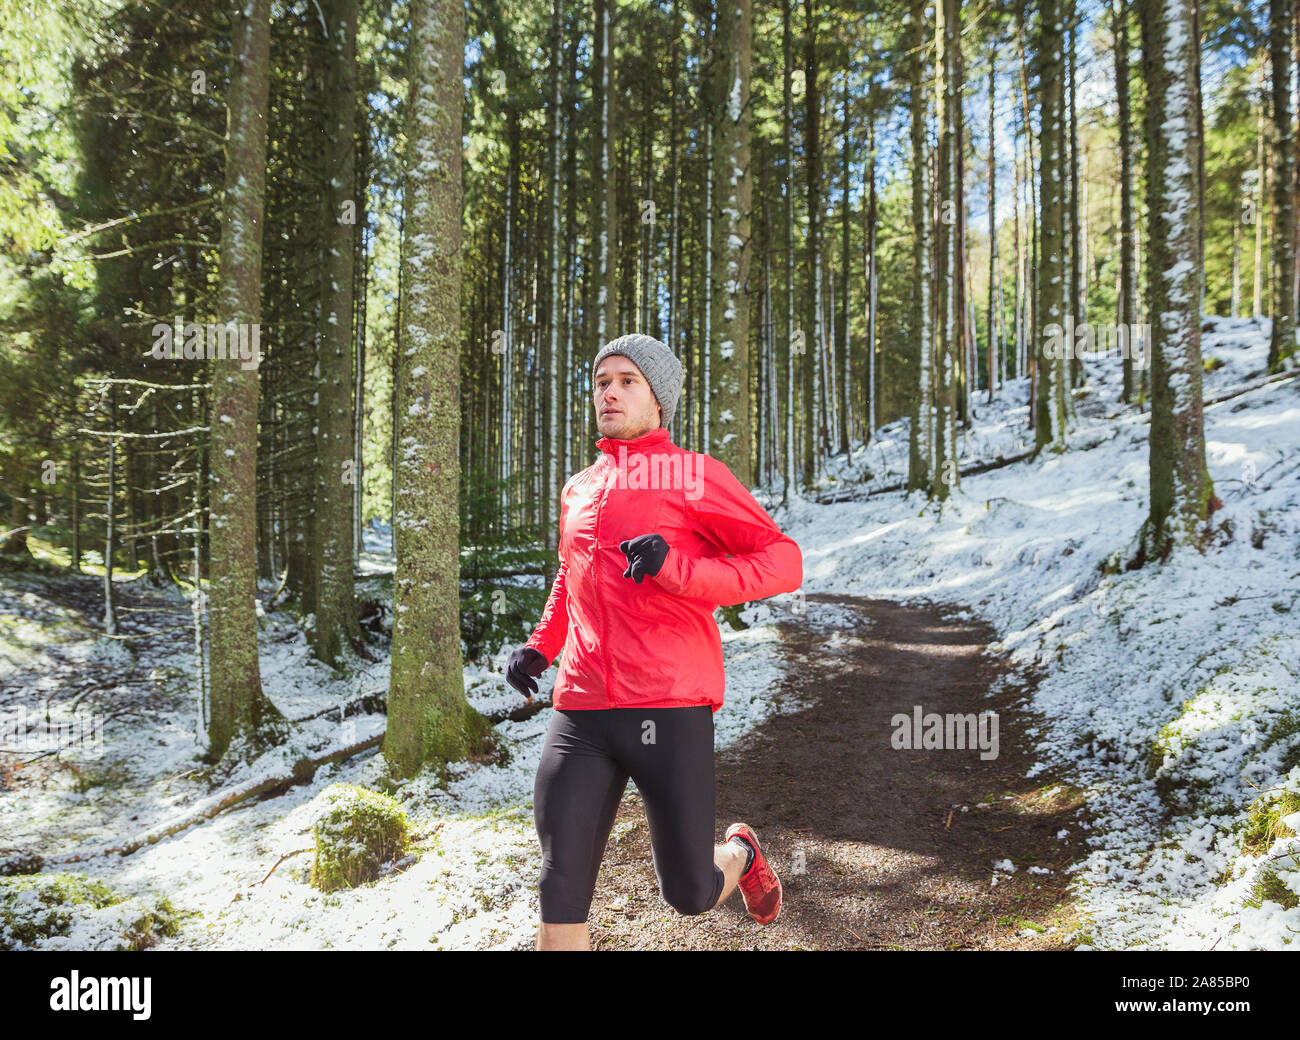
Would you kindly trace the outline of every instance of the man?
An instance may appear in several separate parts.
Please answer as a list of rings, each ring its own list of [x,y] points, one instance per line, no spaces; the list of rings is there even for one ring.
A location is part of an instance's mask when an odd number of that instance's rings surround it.
[[[683,386],[682,366],[666,345],[646,335],[630,334],[604,345],[593,362],[593,399],[600,436],[596,463],[567,480],[560,498],[559,568],[540,622],[525,646],[513,651],[506,666],[508,682],[527,697],[537,691],[536,677],[564,650],[553,691],[554,708],[535,782],[534,814],[542,849],[538,949],[590,949],[587,918],[601,859],[629,776],[644,799],[660,891],[668,903],[683,914],[703,914],[740,888],[748,911],[761,925],[773,921],[781,909],[781,887],[749,826],[734,822],[721,846],[714,847],[715,805],[712,716],[722,704],[725,678],[715,608],[796,590],[802,583],[802,554],[721,461],[674,446],[667,433]]]

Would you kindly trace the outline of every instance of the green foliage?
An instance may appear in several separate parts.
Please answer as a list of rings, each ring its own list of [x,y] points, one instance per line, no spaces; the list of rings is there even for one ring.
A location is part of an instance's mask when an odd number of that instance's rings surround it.
[[[350,784],[334,784],[317,796],[323,807],[313,827],[316,850],[310,880],[312,886],[327,892],[376,880],[383,865],[394,861],[405,853],[409,844],[409,829],[405,815],[398,803],[388,796]]]
[[[1251,894],[1244,905],[1257,908],[1267,901],[1279,904],[1285,909],[1293,909],[1300,905],[1300,899],[1279,876],[1276,868],[1264,867],[1259,873],[1251,889]]]
[[[35,947],[43,939],[70,935],[81,918],[126,903],[126,899],[98,880],[74,873],[16,875],[0,877],[0,951]],[[155,944],[158,937],[175,935],[178,925],[178,915],[168,899],[160,898],[144,908],[140,915],[123,921],[119,940],[109,943],[109,948],[141,950]]]
[[[1266,734],[1260,745],[1261,750],[1266,750],[1278,743],[1300,733],[1300,712],[1289,709],[1282,712],[1269,726]],[[1291,769],[1300,764],[1300,741],[1296,741],[1283,754],[1279,769],[1284,773],[1289,773]]]
[[[1295,832],[1288,828],[1281,822],[1283,818],[1300,811],[1300,795],[1287,791],[1262,795],[1251,804],[1247,813],[1247,822],[1242,838],[1243,851],[1254,856],[1262,856],[1278,838],[1294,836]]]

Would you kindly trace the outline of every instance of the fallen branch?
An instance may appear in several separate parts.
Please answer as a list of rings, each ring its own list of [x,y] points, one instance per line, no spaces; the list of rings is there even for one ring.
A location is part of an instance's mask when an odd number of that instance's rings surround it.
[[[484,715],[494,726],[505,720],[517,722],[525,721],[551,705],[551,701],[538,698],[532,698],[522,706],[509,711],[499,711]]]
[[[1225,393],[1204,400],[1203,408],[1229,400],[1270,384],[1296,378],[1300,373],[1292,370],[1275,374],[1249,384],[1243,385]]]
[[[386,710],[386,695],[384,690],[376,690],[356,698],[341,705],[334,705],[303,717],[290,720],[294,724],[305,722],[336,712],[340,712],[340,721],[344,718],[357,714],[382,712]]]
[[[315,846],[292,851],[283,855],[270,870],[259,884],[264,885],[271,875],[279,865],[287,859],[300,854],[315,851]]]
[[[843,501],[858,500],[906,489],[906,480],[861,491],[858,487],[840,491],[824,493],[813,497],[820,504],[830,504]],[[1014,455],[983,461],[959,470],[960,477],[971,476],[1005,467],[1029,459],[1035,452],[1031,449]]]
[[[62,864],[78,862],[115,853],[125,856],[180,832],[253,797],[277,795],[295,785],[310,783],[317,768],[327,763],[344,759],[381,745],[385,735],[381,733],[358,743],[313,759],[303,759],[296,763],[292,774],[267,779],[230,793],[208,808],[193,813],[152,833],[134,839],[122,845],[89,850],[46,860],[46,864]]]

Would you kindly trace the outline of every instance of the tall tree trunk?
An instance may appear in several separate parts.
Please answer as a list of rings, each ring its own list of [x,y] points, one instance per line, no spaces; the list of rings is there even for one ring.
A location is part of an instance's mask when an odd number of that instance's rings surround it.
[[[1123,381],[1121,401],[1132,402],[1136,391],[1132,355],[1135,338],[1132,334],[1137,321],[1136,300],[1137,283],[1134,252],[1133,169],[1132,119],[1130,109],[1128,0],[1113,0],[1113,32],[1115,39],[1115,65],[1120,157],[1120,262],[1117,319],[1121,329],[1128,329],[1128,334],[1121,333],[1129,347],[1122,360]]]
[[[1264,257],[1263,241],[1264,229],[1263,219],[1266,172],[1266,153],[1265,146],[1266,130],[1264,77],[1266,60],[1265,55],[1261,58],[1258,94],[1258,112],[1257,116],[1255,196],[1252,217],[1255,233],[1253,273],[1253,293],[1252,314],[1258,320],[1263,317]]]
[[[795,481],[796,465],[795,395],[797,350],[795,334],[795,275],[793,233],[794,221],[794,193],[793,100],[792,79],[794,58],[791,19],[791,0],[782,0],[783,106],[782,115],[784,176],[783,180],[785,277],[786,320],[786,376],[785,457],[784,463],[783,502],[787,501],[791,484]]]
[[[1146,131],[1148,143],[1148,281],[1154,340],[1151,375],[1150,468],[1150,513],[1142,531],[1141,554],[1146,560],[1164,557],[1174,543],[1199,545],[1213,494],[1206,462],[1203,428],[1199,298],[1200,282],[1198,238],[1200,214],[1196,206],[1198,147],[1194,106],[1195,46],[1193,0],[1141,0],[1143,68],[1146,85]]]
[[[317,496],[316,621],[313,637],[314,654],[325,663],[337,665],[343,647],[359,642],[360,634],[354,599],[353,565],[354,531],[354,490],[357,479],[354,451],[353,374],[353,327],[356,217],[357,213],[354,128],[357,89],[356,46],[357,0],[323,0],[322,12],[327,26],[324,109],[329,122],[325,142],[325,187],[323,200],[320,346],[317,409]]]
[[[1029,414],[1031,427],[1035,427],[1039,392],[1037,349],[1040,316],[1038,310],[1038,292],[1040,283],[1039,258],[1041,227],[1031,115],[1025,40],[1025,0],[1017,2],[1017,47],[1019,60],[1023,126],[1026,138],[1026,179],[1029,185],[1030,198],[1026,221],[1027,250],[1029,263],[1025,287],[1025,347],[1024,356],[1025,372],[1030,380]]]
[[[850,390],[851,371],[850,296],[851,276],[850,231],[851,224],[850,173],[852,161],[852,141],[849,114],[849,72],[845,73],[843,100],[842,159],[843,185],[841,223],[841,258],[842,274],[840,290],[841,294],[839,312],[841,316],[839,335],[837,339],[839,368],[837,383],[839,394],[839,411],[840,415],[838,451],[848,458],[853,414]]]
[[[908,490],[928,490],[935,468],[934,445],[934,338],[931,290],[931,198],[928,150],[928,113],[925,11],[925,0],[912,0],[908,17],[910,114],[910,132],[912,152],[913,293],[912,298],[912,339],[915,344],[916,372],[916,389],[910,426]]]
[[[78,574],[82,573],[81,559],[82,555],[81,544],[80,475],[80,447],[75,441],[72,448],[71,463],[70,521],[71,527],[70,564],[72,571]]]
[[[996,182],[997,178],[996,155],[995,92],[997,42],[995,38],[990,53],[988,102],[989,122],[989,149],[988,153],[989,233],[990,253],[988,299],[987,340],[988,401],[992,401],[996,383],[1000,350],[997,333],[996,288],[998,281],[998,250],[996,216]]]
[[[262,692],[257,641],[255,550],[256,542],[256,471],[259,376],[257,365],[236,360],[212,361],[212,401],[210,429],[210,621],[211,707],[207,761],[219,761],[235,737],[246,737],[252,748],[281,740],[282,715]],[[270,0],[243,0],[233,11],[232,71],[229,95],[218,316],[252,330],[260,320],[260,308],[269,74]]]
[[[1066,342],[1072,340],[1072,323],[1068,322],[1065,244],[1067,221],[1064,179],[1064,146],[1065,120],[1063,55],[1064,51],[1063,17],[1060,0],[1045,0],[1041,12],[1039,59],[1041,110],[1040,119],[1042,146],[1040,176],[1042,257],[1038,314],[1043,322],[1044,342],[1040,357],[1035,416],[1036,445],[1064,450],[1066,421]]]
[[[592,311],[594,324],[590,340],[594,351],[617,334],[617,208],[615,138],[615,120],[612,66],[614,43],[613,27],[610,8],[613,0],[595,0],[593,98],[597,124],[593,139],[592,239],[594,251],[595,300]]]
[[[564,456],[561,440],[561,404],[566,398],[563,389],[566,374],[563,370],[559,336],[562,317],[560,306],[560,254],[562,247],[560,223],[561,141],[561,115],[563,107],[561,65],[564,60],[562,6],[559,0],[552,0],[552,93],[551,130],[550,265],[548,321],[549,331],[549,355],[547,365],[550,375],[549,403],[549,426],[547,436],[548,483],[547,502],[550,510],[544,519],[547,551],[545,577],[548,587],[554,580],[558,567],[558,528],[560,492],[566,477],[561,468]]]
[[[1069,207],[1068,216],[1069,238],[1069,296],[1066,312],[1070,317],[1074,329],[1087,320],[1084,304],[1083,285],[1084,273],[1081,237],[1080,168],[1077,113],[1076,105],[1077,55],[1075,40],[1077,18],[1075,0],[1066,0],[1066,15],[1068,23],[1067,52],[1068,124],[1069,148]],[[1073,350],[1074,342],[1069,343],[1071,356],[1067,368],[1067,387],[1081,386],[1083,382],[1083,363]],[[1072,407],[1073,397],[1067,391],[1066,400],[1067,409]]]
[[[958,151],[959,92],[960,0],[938,0],[936,7],[936,104],[940,122],[938,144],[938,197],[940,213],[935,255],[938,263],[935,387],[934,471],[931,477],[931,497],[943,501],[958,482],[954,428],[958,409],[958,363],[962,349],[960,221],[961,195],[958,180],[959,174]]]
[[[750,130],[750,71],[752,32],[752,0],[732,0],[719,9],[715,42],[714,93],[710,116],[714,123],[712,176],[718,208],[713,230],[712,250],[716,257],[716,279],[711,291],[712,322],[717,342],[717,361],[712,381],[717,439],[714,455],[727,465],[746,488],[752,484],[748,276],[751,260],[751,217],[752,193]]]
[[[1291,110],[1291,47],[1293,0],[1270,0],[1270,56],[1272,68],[1274,194],[1273,198],[1276,228],[1272,242],[1274,278],[1272,292],[1272,331],[1268,355],[1269,373],[1279,372],[1283,367],[1283,362],[1295,353],[1295,310],[1294,289],[1296,258],[1295,243],[1295,206],[1294,187],[1295,141]]]
[[[805,341],[802,370],[802,395],[804,418],[803,454],[803,485],[811,488],[818,471],[816,448],[821,400],[815,370],[820,360],[821,342],[821,202],[822,156],[820,137],[820,94],[818,82],[818,54],[816,0],[804,0],[805,22],[804,51],[805,131],[804,152],[806,167],[806,189],[808,212],[808,229],[805,254],[807,265],[806,305],[804,327]]]
[[[440,765],[463,758],[485,732],[484,720],[465,701],[459,625],[459,459],[457,450],[460,416],[459,361],[461,293],[462,131],[465,13],[459,0],[412,0],[410,7],[409,88],[406,134],[407,255],[410,269],[401,320],[405,345],[400,362],[398,397],[403,424],[399,458],[392,666],[384,753],[396,777],[411,777],[428,761]]]
[[[104,590],[104,602],[103,621],[105,634],[110,637],[118,634],[113,584],[114,562],[117,546],[115,523],[117,507],[116,502],[117,490],[116,486],[117,418],[116,385],[109,387],[109,422],[111,435],[108,444],[107,484],[105,507]]]
[[[866,253],[867,351],[868,364],[867,381],[867,427],[863,443],[869,443],[877,427],[878,399],[876,332],[878,280],[877,263],[877,231],[878,209],[877,178],[877,156],[875,126],[876,103],[877,97],[873,75],[869,96],[869,117],[867,122],[869,166],[868,200],[864,241]]]
[[[567,235],[565,313],[565,374],[571,385],[571,391],[565,393],[562,408],[565,435],[563,449],[563,473],[568,474],[574,471],[575,442],[580,430],[593,409],[576,405],[584,398],[586,386],[581,385],[582,366],[575,366],[573,345],[576,315],[578,311],[577,286],[578,227],[577,212],[577,98],[569,95],[566,99],[565,211]],[[568,83],[572,86],[577,80],[579,33],[572,31],[568,48]],[[676,227],[676,206],[675,202],[673,218]],[[574,408],[579,412],[575,423]]]
[[[360,114],[357,138],[359,151],[356,179],[357,218],[355,276],[357,287],[355,303],[353,425],[353,456],[355,468],[355,483],[353,489],[353,568],[358,568],[363,549],[364,505],[364,466],[367,315],[369,273],[367,200],[370,169],[369,134],[364,114],[369,108],[361,103],[367,89],[354,99],[354,110]],[[375,86],[372,76],[367,87]]]

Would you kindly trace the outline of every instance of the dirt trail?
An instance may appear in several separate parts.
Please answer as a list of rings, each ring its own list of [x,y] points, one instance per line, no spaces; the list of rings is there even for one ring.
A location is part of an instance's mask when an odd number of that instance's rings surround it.
[[[630,785],[605,855],[590,919],[593,948],[606,949],[1062,949],[1074,922],[1064,869],[1081,851],[1077,793],[1046,776],[1024,777],[1034,760],[1024,688],[984,696],[1007,665],[981,652],[995,633],[977,620],[944,620],[953,609],[838,596],[810,595],[805,623],[781,623],[788,678],[775,697],[798,696],[812,706],[770,719],[717,758],[718,841],[729,822],[742,819],[754,827],[784,884],[784,909],[776,922],[763,928],[747,917],[738,891],[721,907],[695,918],[678,915],[659,896],[642,804]],[[997,711],[999,757],[983,761],[975,750],[895,750],[890,743],[894,714],[910,715],[918,704],[928,713]],[[1010,859],[1016,872],[994,872],[994,862]],[[1030,865],[1051,873],[1029,873]]]

